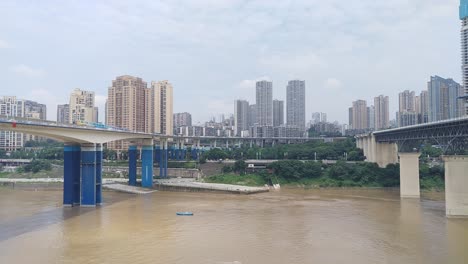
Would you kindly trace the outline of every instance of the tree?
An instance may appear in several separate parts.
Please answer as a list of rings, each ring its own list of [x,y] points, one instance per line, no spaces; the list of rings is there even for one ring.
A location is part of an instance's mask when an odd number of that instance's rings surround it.
[[[237,172],[242,175],[246,173],[245,172],[247,168],[247,164],[242,160],[237,160],[234,164],[233,169],[236,173]]]
[[[308,161],[303,164],[304,168],[302,177],[305,178],[318,178],[322,176],[322,170],[321,163],[312,161]]]

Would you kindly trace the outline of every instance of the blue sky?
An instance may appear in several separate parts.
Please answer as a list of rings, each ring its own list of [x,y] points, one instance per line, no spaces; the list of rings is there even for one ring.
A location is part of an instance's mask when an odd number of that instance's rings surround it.
[[[306,81],[307,120],[311,118],[311,113],[319,111],[328,113],[328,119],[347,123],[347,109],[353,100],[364,99],[370,103],[374,96],[382,94],[390,96],[392,120],[397,109],[398,92],[408,89],[418,92],[425,89],[430,75],[450,76],[460,83],[460,26],[457,0],[362,0],[246,1],[240,0],[154,1],[38,1],[2,0],[0,6],[0,95],[14,95],[48,104],[48,119],[56,120],[56,104],[66,103],[70,92],[75,88],[95,91],[102,121],[105,98],[112,80],[117,76],[127,74],[141,77],[146,81],[170,80],[174,87],[174,112],[191,112],[195,122],[208,120],[211,116],[233,112],[233,100],[244,99],[255,102],[255,80],[266,79],[273,81],[274,98],[285,99],[285,87],[289,79],[301,79]]]

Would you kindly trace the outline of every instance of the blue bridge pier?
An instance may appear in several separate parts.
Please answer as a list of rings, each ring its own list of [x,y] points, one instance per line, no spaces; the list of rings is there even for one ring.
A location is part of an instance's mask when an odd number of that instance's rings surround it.
[[[63,202],[64,206],[71,206],[80,205],[86,207],[93,207],[102,203],[102,144],[86,143],[81,145],[75,144],[65,144],[64,149],[64,179]]]

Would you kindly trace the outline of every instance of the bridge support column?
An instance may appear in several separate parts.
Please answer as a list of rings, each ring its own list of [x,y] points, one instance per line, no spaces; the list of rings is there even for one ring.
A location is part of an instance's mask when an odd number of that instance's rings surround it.
[[[443,156],[443,160],[445,161],[445,186],[446,208],[446,217],[468,217],[468,156]]]
[[[102,144],[96,144],[96,204],[101,206],[102,202],[102,161],[103,153]]]
[[[394,164],[398,163],[398,156],[397,145],[394,143],[379,142],[375,142],[375,162],[380,166],[378,167],[384,168],[388,165],[390,164]]]
[[[400,196],[403,198],[419,198],[420,196],[419,168],[419,159],[420,153],[399,153],[400,161]]]
[[[153,186],[153,151],[154,147],[151,139],[151,143],[149,142],[142,146],[142,166],[141,170],[142,178],[142,187],[148,188],[152,188]]]
[[[163,175],[163,145],[162,140],[160,143],[159,141],[159,146],[156,146],[156,160],[158,161],[159,167],[159,177],[161,178],[165,177]]]
[[[81,149],[79,145],[66,144],[64,147],[64,174],[63,197],[63,206],[72,206],[80,204],[80,184],[81,186],[80,177],[81,171],[80,167],[81,159]]]
[[[368,149],[368,142],[366,138],[361,138],[361,144],[363,151],[364,156],[366,157],[366,161],[368,161],[368,154],[369,156]]]
[[[137,147],[135,146],[129,146],[128,152],[129,168],[129,185],[134,186],[136,186],[137,180],[136,173],[137,175]]]
[[[163,166],[164,170],[163,171],[165,179],[166,178],[168,178],[168,172],[167,174],[168,168],[168,145],[167,141],[164,141],[164,163],[163,161],[164,168]]]
[[[81,149],[81,170],[82,174],[81,181],[81,207],[92,207],[96,206],[96,171],[97,167],[96,165],[97,161],[96,156],[97,149],[95,144],[82,144]]]

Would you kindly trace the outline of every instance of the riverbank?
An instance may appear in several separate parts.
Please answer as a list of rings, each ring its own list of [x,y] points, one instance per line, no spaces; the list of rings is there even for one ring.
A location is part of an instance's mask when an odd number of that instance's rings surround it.
[[[302,178],[294,180],[270,175],[250,174],[241,175],[237,174],[220,174],[209,177],[203,179],[204,182],[212,183],[233,184],[237,184],[249,186],[264,186],[265,184],[269,185],[278,183],[282,186],[301,188],[338,188],[342,187],[353,188],[399,188],[399,180],[392,184],[384,185],[374,181],[362,182],[358,182],[347,180],[334,179],[324,176],[316,178]],[[420,179],[420,185],[422,190],[443,191],[445,190],[444,182],[440,177],[432,176],[428,176]]]

